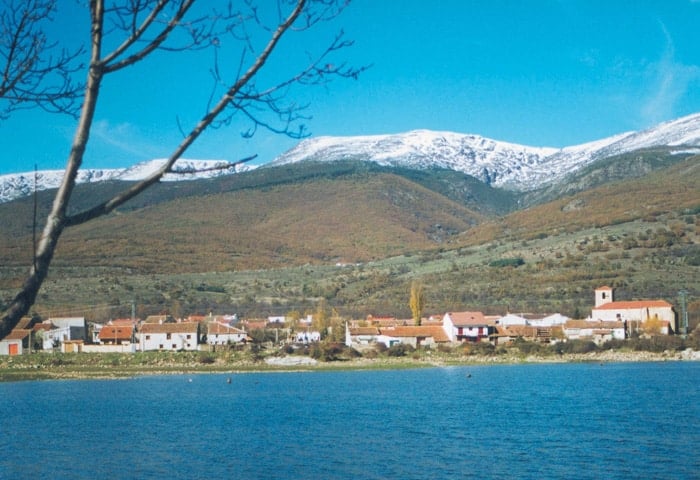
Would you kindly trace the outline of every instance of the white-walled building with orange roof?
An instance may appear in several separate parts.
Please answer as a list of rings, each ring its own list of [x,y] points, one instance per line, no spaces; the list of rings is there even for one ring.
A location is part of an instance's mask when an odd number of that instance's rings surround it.
[[[614,296],[614,291],[611,287],[603,286],[595,290],[595,305],[591,313],[591,320],[595,321],[616,322],[625,322],[629,331],[643,329],[645,324],[658,321],[660,333],[671,334],[676,330],[676,313],[671,304],[664,300],[649,300],[615,301]]]

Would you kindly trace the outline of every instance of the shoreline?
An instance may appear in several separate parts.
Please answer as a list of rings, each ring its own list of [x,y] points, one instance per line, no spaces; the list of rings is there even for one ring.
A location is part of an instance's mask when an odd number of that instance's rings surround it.
[[[304,357],[289,356],[285,357],[267,357],[279,360],[272,362],[221,358],[210,364],[173,359],[155,364],[131,365],[72,363],[53,365],[25,363],[17,365],[7,362],[0,363],[0,382],[34,381],[41,380],[124,379],[146,376],[213,374],[275,373],[384,370],[470,366],[585,363],[627,363],[700,361],[700,352],[688,349],[683,351],[650,352],[646,351],[603,351],[580,354],[545,355],[461,355],[457,356],[427,355],[420,358],[402,357],[361,358],[323,362]]]

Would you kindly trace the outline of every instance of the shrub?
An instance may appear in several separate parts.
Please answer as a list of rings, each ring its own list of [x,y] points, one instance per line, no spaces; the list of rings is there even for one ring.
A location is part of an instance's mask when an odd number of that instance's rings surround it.
[[[350,351],[355,352],[354,349],[349,349],[345,347],[345,345],[338,343],[322,343],[320,344],[315,344],[311,347],[310,354],[311,357],[322,361],[334,361],[339,360]]]
[[[559,342],[553,347],[557,353],[576,354],[582,354],[596,351],[598,348],[594,341],[587,340],[572,340],[565,342]]]
[[[465,353],[469,355],[476,356],[490,356],[494,354],[496,348],[493,344],[486,342],[479,342],[477,343],[469,344],[465,349]]]
[[[408,353],[413,352],[415,349],[410,345],[401,343],[397,343],[388,348],[386,352],[387,355],[393,357],[399,357],[404,356]]]
[[[199,358],[199,363],[204,364],[211,364],[215,363],[215,358],[213,355],[207,354],[201,354]]]
[[[488,265],[491,267],[517,267],[522,265],[525,263],[524,259],[520,257],[514,258],[507,258],[495,260],[491,261]]]
[[[519,352],[525,355],[528,355],[540,353],[542,350],[542,346],[538,343],[526,341],[519,338],[514,342],[514,346],[519,350]]]

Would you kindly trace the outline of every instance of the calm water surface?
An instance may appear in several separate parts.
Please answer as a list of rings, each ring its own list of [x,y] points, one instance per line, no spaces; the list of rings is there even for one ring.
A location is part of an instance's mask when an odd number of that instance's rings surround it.
[[[107,478],[374,479],[541,478],[612,479],[700,479],[700,362],[671,362],[667,363],[476,366],[394,371],[287,373],[145,377],[123,380],[41,381],[0,384],[0,478],[60,478],[83,479]]]

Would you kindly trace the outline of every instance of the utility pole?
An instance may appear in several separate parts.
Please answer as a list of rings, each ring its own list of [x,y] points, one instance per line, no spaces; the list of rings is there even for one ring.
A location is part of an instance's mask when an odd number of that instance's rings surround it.
[[[679,293],[681,304],[681,322],[679,330],[680,330],[683,339],[687,338],[688,328],[688,323],[687,300],[687,291],[682,289]]]

